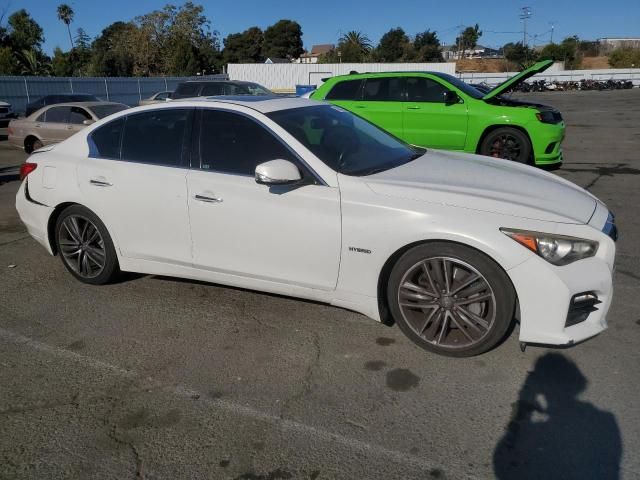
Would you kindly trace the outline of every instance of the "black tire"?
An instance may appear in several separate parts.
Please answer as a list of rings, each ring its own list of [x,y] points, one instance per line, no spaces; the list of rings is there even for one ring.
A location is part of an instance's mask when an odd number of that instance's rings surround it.
[[[401,256],[392,269],[387,283],[387,299],[392,316],[405,335],[423,349],[443,355],[455,357],[467,357],[481,354],[491,349],[503,340],[513,321],[516,296],[509,278],[499,265],[486,255],[472,248],[460,244],[448,242],[430,242],[413,247]],[[441,273],[449,271],[448,280]],[[436,269],[442,267],[439,275]],[[479,277],[474,281],[474,275]],[[465,287],[465,282],[471,282]]]
[[[43,147],[43,143],[38,138],[34,137],[28,137],[25,141],[25,149],[24,147],[25,153],[31,154],[33,151]]]
[[[500,127],[488,133],[483,140],[480,149],[480,153],[487,156],[515,161],[519,163],[529,163],[531,159],[532,147],[529,139],[525,133],[518,129],[510,127]]]
[[[59,216],[56,222],[55,231],[56,248],[64,266],[74,277],[84,283],[98,285],[106,284],[115,279],[119,273],[119,267],[117,257],[113,243],[107,230],[103,223],[92,211],[80,205],[72,205],[64,210]]]

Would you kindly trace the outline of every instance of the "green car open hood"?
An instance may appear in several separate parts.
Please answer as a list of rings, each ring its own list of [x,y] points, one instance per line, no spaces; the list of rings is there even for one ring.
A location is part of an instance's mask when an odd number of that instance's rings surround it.
[[[530,67],[511,77],[488,92],[482,99],[485,100],[495,97],[505,92],[511,88],[538,73],[545,71],[553,64],[553,60],[544,60],[534,64]]]

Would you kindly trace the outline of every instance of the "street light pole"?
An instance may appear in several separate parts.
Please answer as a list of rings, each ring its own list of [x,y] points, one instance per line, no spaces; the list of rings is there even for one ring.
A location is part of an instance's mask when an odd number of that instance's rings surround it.
[[[531,17],[532,13],[530,7],[524,6],[526,7],[522,7],[519,17],[523,22],[523,46],[525,46],[526,48],[527,42],[527,20]]]

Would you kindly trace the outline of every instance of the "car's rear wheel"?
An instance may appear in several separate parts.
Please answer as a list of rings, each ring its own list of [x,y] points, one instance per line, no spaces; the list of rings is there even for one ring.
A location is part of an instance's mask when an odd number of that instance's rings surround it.
[[[79,280],[85,283],[98,285],[107,283],[113,279],[119,271],[116,253],[111,239],[105,226],[95,214],[83,206],[73,205],[64,210],[57,219],[55,230],[56,245],[63,263],[67,270]]]
[[[529,163],[532,150],[530,141],[526,134],[516,128],[506,127],[502,128],[498,128],[488,133],[481,144],[480,153],[483,155],[515,161],[521,163]]]
[[[391,312],[399,327],[414,343],[427,350],[440,354],[459,357],[471,356],[483,353],[492,348],[503,339],[513,319],[515,300],[515,292],[505,272],[491,259],[477,250],[459,244],[446,242],[433,242],[419,245],[407,251],[394,265],[388,281],[387,298]]]
[[[26,139],[25,144],[25,152],[27,153],[31,153],[36,150],[43,147],[43,145],[42,141],[35,137],[30,137]]]

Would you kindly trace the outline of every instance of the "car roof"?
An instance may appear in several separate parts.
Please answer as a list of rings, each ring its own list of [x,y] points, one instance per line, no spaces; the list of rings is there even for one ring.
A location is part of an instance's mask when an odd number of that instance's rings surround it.
[[[425,71],[415,70],[413,71],[395,71],[373,72],[361,72],[335,76],[329,78],[327,81],[332,80],[354,78],[352,79],[367,78],[381,76],[391,76],[425,74],[437,76],[451,75],[445,72],[433,71]]]
[[[249,84],[253,85],[257,83],[254,82],[237,80],[213,79],[204,79],[200,80],[196,79],[197,80],[187,80],[180,83],[220,83],[241,84]]]
[[[243,96],[225,96],[197,97],[175,100],[166,105],[169,106],[176,106],[182,104],[200,104],[205,103],[212,106],[218,103],[227,104],[232,104],[247,107],[262,113],[267,113],[275,111],[318,105],[323,103],[315,100],[294,97],[270,96],[252,96],[247,95]]]
[[[122,103],[117,102],[101,101],[85,101],[81,102],[67,102],[59,103],[48,105],[43,108],[51,108],[63,106],[73,106],[86,107],[88,108],[96,106],[107,105],[126,105]]]

